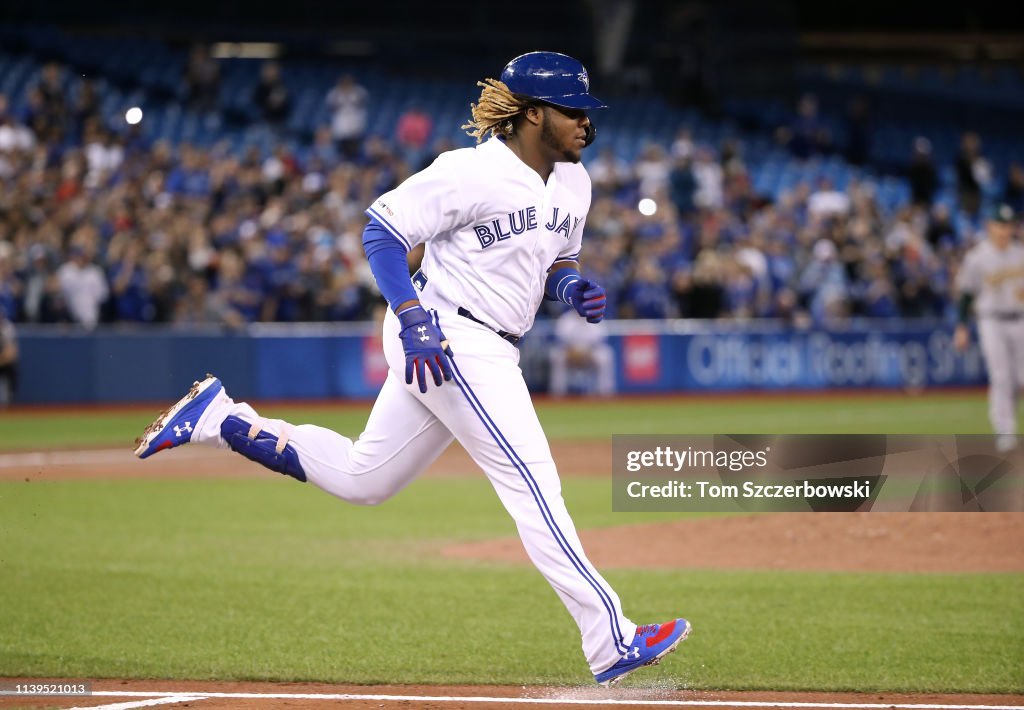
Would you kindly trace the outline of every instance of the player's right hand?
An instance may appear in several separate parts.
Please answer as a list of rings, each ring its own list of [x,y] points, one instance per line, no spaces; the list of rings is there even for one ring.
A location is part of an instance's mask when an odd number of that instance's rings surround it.
[[[968,327],[960,323],[956,328],[954,334],[953,343],[954,349],[958,352],[963,352],[967,350],[970,338]]]
[[[427,392],[426,369],[429,369],[436,386],[441,386],[445,380],[452,380],[452,370],[448,359],[452,354],[444,335],[421,306],[417,305],[403,309],[398,315],[402,328],[399,334],[405,352],[406,364],[405,376],[406,384],[412,385],[414,370],[421,394]]]

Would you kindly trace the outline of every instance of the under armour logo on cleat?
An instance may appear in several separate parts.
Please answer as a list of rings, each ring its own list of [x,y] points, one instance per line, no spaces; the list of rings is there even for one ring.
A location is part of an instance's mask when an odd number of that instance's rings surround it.
[[[640,652],[639,647],[634,647],[627,651],[624,655],[624,659],[629,660],[637,660],[640,656]]]
[[[190,421],[186,421],[182,427],[177,426],[177,425],[173,427],[177,437],[181,437],[184,432],[189,432],[190,434],[193,430]]]
[[[420,334],[420,341],[429,341],[430,339],[429,335],[425,334],[427,329],[426,326],[419,326],[417,329]]]

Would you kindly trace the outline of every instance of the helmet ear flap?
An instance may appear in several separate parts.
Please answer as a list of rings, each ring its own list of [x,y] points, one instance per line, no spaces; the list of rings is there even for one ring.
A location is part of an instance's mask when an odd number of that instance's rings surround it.
[[[593,143],[596,138],[596,128],[591,119],[585,127],[585,143],[584,147],[589,147]]]

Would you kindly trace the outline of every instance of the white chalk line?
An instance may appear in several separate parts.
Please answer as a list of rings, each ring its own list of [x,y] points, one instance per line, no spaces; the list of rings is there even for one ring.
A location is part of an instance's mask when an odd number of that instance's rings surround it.
[[[46,451],[22,452],[0,454],[0,468],[43,466],[90,466],[97,465],[139,463],[129,446],[122,448]],[[227,452],[220,452],[214,449],[202,447],[180,447],[175,453],[176,459],[224,456]]]
[[[804,708],[819,708],[885,710],[892,708],[903,710],[1021,710],[1024,705],[921,704],[917,703],[855,703],[701,700],[673,700],[594,698],[533,698],[511,697],[371,694],[289,693],[248,693],[208,692],[194,693],[163,691],[94,691],[93,696],[114,697],[154,697],[161,700],[160,704],[206,699],[214,698],[342,701],[346,700],[379,701],[406,701],[466,703],[499,703],[522,704],[693,707]],[[102,707],[106,708],[123,707],[143,707],[139,705],[119,705]]]
[[[148,700],[138,701],[133,701],[95,706],[79,706],[68,710],[130,710],[138,708],[162,705],[176,704],[195,701],[205,700],[207,696],[199,695],[188,695],[182,696],[176,695],[169,697],[161,697]],[[93,693],[93,695],[103,695],[103,693]]]
[[[0,454],[0,468],[30,466],[103,464],[127,462],[133,458],[132,451],[115,449],[52,451],[47,452],[43,451]]]

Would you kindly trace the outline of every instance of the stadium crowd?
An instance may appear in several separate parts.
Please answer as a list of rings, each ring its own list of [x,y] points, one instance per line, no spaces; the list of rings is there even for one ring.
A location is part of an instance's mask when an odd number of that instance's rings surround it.
[[[209,149],[146,141],[138,126],[113,127],[102,122],[95,92],[86,82],[71,96],[61,84],[61,67],[49,65],[22,106],[0,97],[0,307],[13,322],[73,322],[89,328],[108,322],[219,323],[235,329],[253,321],[326,321],[366,319],[382,304],[362,251],[363,208],[448,146],[439,140],[430,151],[431,118],[412,108],[392,141],[370,135],[372,92],[345,77],[324,98],[336,113],[308,144],[292,151],[284,140],[267,156],[252,148],[239,156],[222,144]],[[888,214],[879,208],[871,184],[854,182],[839,191],[826,181],[799,184],[776,200],[756,193],[738,141],[702,146],[683,129],[671,145],[651,145],[631,164],[598,142],[587,162],[594,183],[594,200],[586,226],[582,269],[609,289],[610,318],[780,318],[796,326],[837,325],[852,317],[947,317],[952,309],[951,284],[963,252],[976,235],[961,228],[946,204],[932,204],[937,183],[927,144],[916,144],[911,172],[912,200]],[[268,67],[253,99],[271,124],[281,122],[290,104],[277,67]],[[962,181],[993,178],[983,170],[980,140],[971,134],[965,137],[968,166],[956,165]],[[212,78],[201,56],[194,58],[192,103],[209,105]],[[1024,176],[1018,168],[1007,180],[1007,199],[1019,202]],[[816,160],[815,150],[800,143],[801,159]],[[972,224],[980,227],[984,213],[978,211]]]

